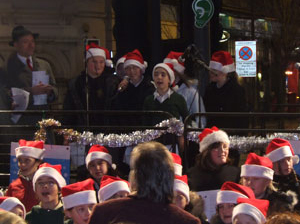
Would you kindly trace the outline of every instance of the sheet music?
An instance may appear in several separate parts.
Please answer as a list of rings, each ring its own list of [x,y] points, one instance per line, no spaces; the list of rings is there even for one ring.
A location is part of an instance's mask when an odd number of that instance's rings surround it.
[[[217,193],[219,190],[218,188],[218,190],[200,191],[196,193],[201,196],[204,201],[204,210],[207,217],[209,221],[216,212],[216,201]]]
[[[29,101],[29,97],[30,93],[22,89],[16,88],[11,88],[12,96],[13,101],[16,106],[14,109],[15,110],[25,111],[27,109]],[[22,114],[11,114],[11,120],[15,123],[17,123],[20,118],[21,118]]]
[[[49,75],[46,74],[46,71],[33,71],[32,74],[32,86],[35,86],[42,83],[43,84],[48,85],[49,83]],[[36,105],[43,105],[47,104],[47,94],[41,94],[39,95],[33,95],[33,100],[34,100],[33,104]]]

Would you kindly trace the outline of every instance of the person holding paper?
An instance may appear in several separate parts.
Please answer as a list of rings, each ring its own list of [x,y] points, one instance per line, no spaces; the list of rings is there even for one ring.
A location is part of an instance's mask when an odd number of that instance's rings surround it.
[[[15,48],[16,52],[11,55],[7,63],[7,79],[9,88],[16,87],[25,90],[30,93],[29,104],[27,110],[45,110],[49,109],[49,103],[53,102],[57,97],[57,91],[55,79],[53,75],[51,67],[49,63],[41,59],[34,56],[35,50],[35,40],[38,36],[38,34],[34,33],[22,26],[16,26],[12,32],[12,40],[8,43]],[[39,115],[22,116],[18,123],[19,124],[34,124],[43,117]]]

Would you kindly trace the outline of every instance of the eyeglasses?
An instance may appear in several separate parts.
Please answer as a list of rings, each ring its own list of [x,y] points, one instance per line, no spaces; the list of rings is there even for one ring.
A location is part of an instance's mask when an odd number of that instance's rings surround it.
[[[48,181],[44,182],[37,182],[36,184],[40,187],[44,187],[46,184],[48,187],[52,187],[57,183],[54,181]]]

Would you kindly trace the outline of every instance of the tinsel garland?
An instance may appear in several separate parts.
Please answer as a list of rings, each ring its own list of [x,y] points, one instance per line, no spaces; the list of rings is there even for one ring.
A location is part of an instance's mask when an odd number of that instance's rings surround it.
[[[144,131],[135,131],[128,134],[110,134],[106,135],[101,133],[95,135],[91,132],[85,132],[81,133],[76,131],[72,129],[55,129],[55,127],[60,127],[61,123],[53,119],[49,119],[43,120],[39,122],[40,130],[35,133],[35,140],[46,140],[47,129],[52,128],[55,133],[62,135],[70,142],[78,142],[79,144],[88,145],[98,144],[107,146],[112,147],[123,147],[135,145],[139,143],[146,142],[154,140],[167,133],[171,133],[179,136],[183,135],[184,126],[183,123],[175,118],[170,118],[172,119],[165,120],[154,126],[157,127],[164,127],[167,129],[163,130],[148,129]],[[238,150],[242,153],[245,153],[250,150],[255,149],[261,148],[265,148],[268,143],[274,138],[282,138],[288,140],[299,140],[299,134],[295,133],[274,133],[266,136],[268,137],[254,136],[247,137],[239,136],[230,136],[230,147]],[[201,132],[189,132],[187,136],[187,140],[199,143],[199,139],[198,136]]]

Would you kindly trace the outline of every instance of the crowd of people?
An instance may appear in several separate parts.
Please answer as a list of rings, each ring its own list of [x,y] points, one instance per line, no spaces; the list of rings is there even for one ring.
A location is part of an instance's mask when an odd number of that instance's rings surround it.
[[[248,126],[244,119],[227,119],[216,117],[201,117],[190,124],[202,128],[207,127],[199,134],[199,148],[194,165],[187,170],[183,169],[182,158],[183,137],[179,136],[177,140],[179,150],[170,149],[168,139],[163,139],[158,142],[145,142],[129,148],[130,168],[128,174],[120,173],[108,149],[101,145],[92,145],[85,156],[84,179],[68,185],[61,171],[61,165],[45,163],[43,159],[45,154],[44,141],[20,140],[15,152],[19,167],[18,178],[11,183],[0,199],[0,218],[15,219],[15,223],[22,223],[25,219],[28,224],[66,223],[70,224],[123,223],[172,223],[251,224],[276,223],[281,219],[286,223],[299,223],[299,210],[300,184],[299,177],[293,168],[299,161],[289,141],[277,138],[272,140],[267,147],[263,156],[250,152],[241,168],[229,161],[230,141],[227,133],[219,128],[228,127],[235,128]],[[185,68],[183,53],[171,51],[162,62],[155,65],[150,75],[147,75],[147,63],[138,49],[128,52],[116,62],[115,76],[109,51],[93,43],[86,46],[86,70],[69,82],[68,89],[63,106],[64,110],[110,110],[163,111],[170,113],[173,117],[183,120],[190,114],[200,112],[240,112],[248,110],[244,89],[238,84],[233,60],[229,52],[221,51],[213,53],[209,66],[210,70],[210,83],[202,100],[194,80],[188,79],[184,72]],[[57,98],[57,90],[54,76],[49,63],[34,56],[36,35],[22,26],[18,26],[13,29],[10,45],[15,47],[16,51],[7,62],[7,67],[3,73],[4,81],[0,87],[1,92],[7,88],[20,88],[29,94],[28,109],[43,110],[49,108],[49,104]],[[119,117],[112,119],[94,114],[88,116],[68,114],[63,117],[62,123],[73,126],[86,124],[99,125],[115,124],[120,125],[154,125],[166,119],[161,116],[123,118]],[[205,200],[198,192],[218,189],[215,215],[208,221],[205,209]],[[0,103],[4,102],[1,109],[18,107],[14,101],[13,90],[10,96],[2,93]],[[19,124],[35,124],[42,117],[38,115],[25,115],[13,122]],[[21,218],[16,218],[2,210],[14,213]]]
[[[88,176],[85,180],[75,182],[67,185],[66,181],[61,172],[61,165],[43,162],[45,151],[43,141],[32,141],[20,140],[19,145],[15,150],[19,168],[19,177],[10,184],[4,196],[0,197],[0,209],[14,213],[30,224],[49,223],[87,224],[102,223],[181,223],[230,224],[254,224],[275,223],[275,217],[284,216],[299,220],[299,208],[300,184],[299,178],[292,166],[300,162],[289,141],[278,138],[273,139],[266,148],[265,154],[261,156],[250,152],[241,168],[231,165],[228,156],[230,148],[230,143],[227,133],[215,127],[204,129],[199,136],[199,153],[196,164],[185,173],[182,164],[182,160],[178,154],[170,152],[168,148],[159,142],[147,142],[138,144],[132,151],[130,159],[130,171],[127,179],[122,179],[118,172],[118,167],[112,163],[112,157],[106,147],[98,145],[91,146],[85,159]],[[201,197],[201,191],[217,190],[215,215],[208,220],[205,208],[205,203],[209,203],[206,199]]]

